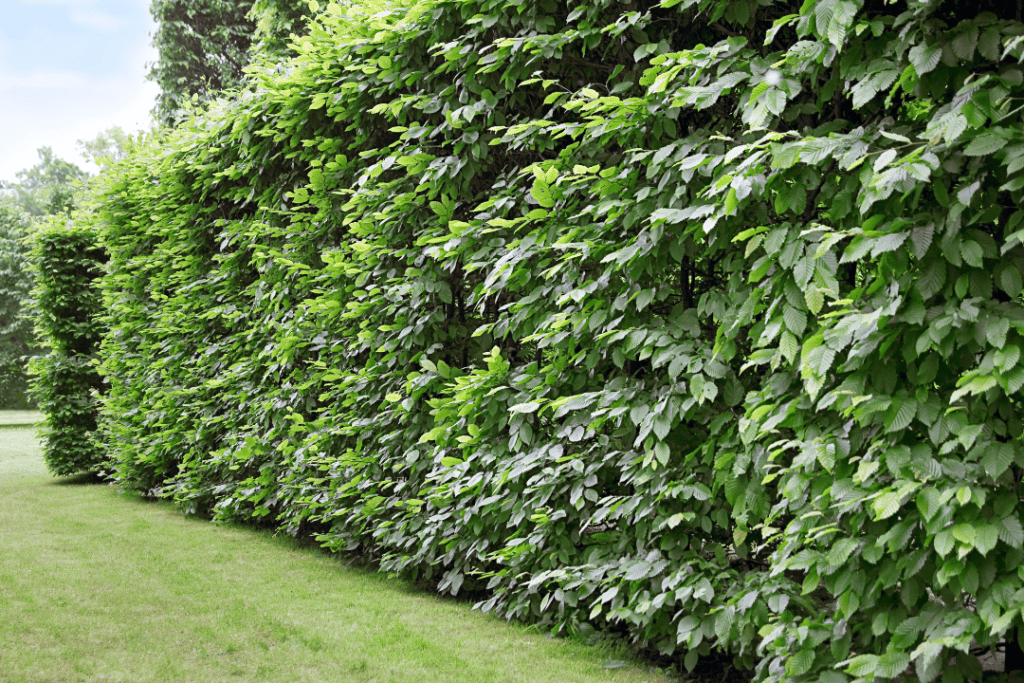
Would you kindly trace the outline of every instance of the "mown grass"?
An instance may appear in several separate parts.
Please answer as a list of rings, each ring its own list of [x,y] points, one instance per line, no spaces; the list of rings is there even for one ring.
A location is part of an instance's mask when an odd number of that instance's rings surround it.
[[[259,530],[187,519],[168,504],[147,502],[84,478],[52,479],[47,476],[32,429],[0,429],[0,682],[152,681],[199,682],[239,681],[422,682],[665,682],[664,677],[630,666],[611,670],[602,666],[619,653],[569,640],[548,638],[374,573],[346,567],[335,557]]]
[[[17,410],[0,410],[0,427],[15,426],[33,426],[43,422],[43,414],[39,411]]]

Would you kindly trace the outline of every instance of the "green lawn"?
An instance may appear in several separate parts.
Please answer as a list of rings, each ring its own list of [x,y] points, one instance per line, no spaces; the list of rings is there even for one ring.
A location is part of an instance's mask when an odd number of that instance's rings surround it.
[[[469,606],[421,592],[372,572],[350,569],[333,557],[261,531],[185,518],[169,504],[148,502],[117,493],[114,487],[47,476],[32,429],[0,429],[0,682],[159,681],[210,683],[221,681],[438,682],[665,682],[662,676],[631,667],[607,669],[602,666],[618,654],[570,640],[551,639],[471,610]]]
[[[20,410],[0,410],[0,427],[35,425],[43,421],[43,417],[42,413],[38,411]]]

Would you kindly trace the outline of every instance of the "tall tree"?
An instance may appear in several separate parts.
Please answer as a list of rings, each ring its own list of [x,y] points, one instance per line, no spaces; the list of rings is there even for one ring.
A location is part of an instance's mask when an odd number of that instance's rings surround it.
[[[9,206],[0,206],[0,409],[21,409],[29,407],[31,402],[26,391],[27,386],[26,367],[27,357],[34,353],[36,344],[31,321],[23,315],[29,301],[32,288],[32,279],[27,260],[28,247],[25,242],[31,224],[29,218],[17,208]]]
[[[83,157],[94,163],[103,171],[126,156],[133,145],[145,134],[141,132],[135,136],[126,132],[119,126],[114,126],[100,132],[93,140],[78,140],[77,145],[80,149]]]
[[[262,53],[288,54],[288,37],[299,30],[306,5],[302,0],[159,0],[153,0],[149,9],[158,26],[152,41],[158,52],[158,61],[150,65],[149,79],[157,83],[161,89],[154,112],[156,119],[165,124],[174,125],[180,120],[186,102],[194,95],[201,103],[212,99],[219,92],[236,87],[241,83],[254,41]]]
[[[17,182],[7,184],[2,188],[8,191],[8,196],[22,210],[31,216],[56,215],[69,215],[75,206],[75,197],[78,183],[89,177],[88,173],[73,163],[57,158],[51,147],[45,146],[38,149],[39,163],[32,167],[16,173]]]

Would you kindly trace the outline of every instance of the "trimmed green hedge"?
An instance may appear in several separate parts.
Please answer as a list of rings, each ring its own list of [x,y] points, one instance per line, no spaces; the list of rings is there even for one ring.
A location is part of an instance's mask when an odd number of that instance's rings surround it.
[[[47,353],[31,361],[32,387],[45,418],[44,457],[48,468],[54,475],[61,476],[102,469],[106,453],[97,438],[98,395],[104,387],[97,369],[97,352],[104,329],[101,318],[104,308],[95,282],[103,274],[104,253],[97,243],[97,236],[94,231],[63,219],[53,219],[37,228],[31,258],[35,274],[35,311],[36,331]]]
[[[979,679],[973,645],[990,648],[1015,632],[1024,602],[1021,416],[1024,141],[1022,119],[1024,28],[1004,2],[923,3],[679,1],[442,0],[356,22],[327,4],[287,68],[256,70],[248,90],[211,108],[109,173],[97,217],[111,261],[103,283],[111,326],[102,348],[111,390],[103,408],[112,456],[121,485],[175,499],[186,511],[226,520],[260,520],[378,560],[383,570],[436,581],[441,591],[480,590],[482,608],[565,631],[608,628],[693,665],[716,647],[765,680]]]

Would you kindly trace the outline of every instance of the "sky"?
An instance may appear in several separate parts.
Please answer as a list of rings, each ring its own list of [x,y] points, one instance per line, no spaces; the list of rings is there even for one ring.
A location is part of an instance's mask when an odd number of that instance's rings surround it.
[[[92,139],[102,131],[117,124],[127,132],[149,128],[150,115],[159,87],[145,79],[146,65],[157,59],[149,37],[155,29],[148,10],[150,0],[0,0],[0,180],[14,181],[16,172],[36,165],[38,147],[51,146],[56,155],[94,173],[97,169],[82,157],[75,141]]]

